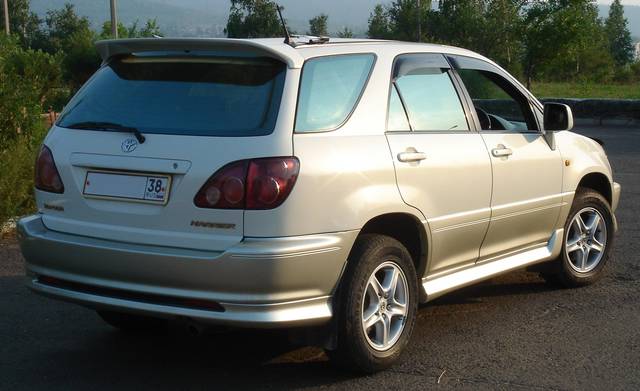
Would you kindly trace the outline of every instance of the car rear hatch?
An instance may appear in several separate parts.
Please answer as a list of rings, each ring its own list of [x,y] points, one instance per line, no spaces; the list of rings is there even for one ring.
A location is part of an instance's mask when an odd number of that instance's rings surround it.
[[[287,70],[286,63],[258,52],[186,51],[145,51],[137,53],[122,53],[110,58],[70,102],[44,143],[50,148],[65,188],[63,195],[38,191],[38,202],[46,227],[57,231],[117,241],[204,250],[223,251],[242,240],[244,211],[240,209],[212,209],[196,207],[194,198],[200,189],[215,172],[234,161],[267,156],[287,156],[292,154],[291,136],[284,138],[275,133]]]

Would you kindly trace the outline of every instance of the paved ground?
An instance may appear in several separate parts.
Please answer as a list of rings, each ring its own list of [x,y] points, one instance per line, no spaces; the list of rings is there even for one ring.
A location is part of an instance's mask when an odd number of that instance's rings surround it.
[[[16,245],[5,239],[0,246],[0,389],[148,389],[277,388],[422,389],[592,389],[597,390],[640,389],[640,158],[640,127],[582,128],[582,132],[595,135],[605,141],[618,180],[624,188],[618,216],[621,228],[613,258],[605,278],[597,285],[576,290],[555,289],[547,285],[533,273],[519,272],[458,292],[422,308],[412,341],[402,363],[393,369],[373,376],[358,377],[331,369],[320,349],[292,347],[283,333],[238,331],[193,338],[177,329],[163,335],[129,336],[110,329],[91,312],[82,308],[45,299],[29,293],[23,285],[23,262]]]

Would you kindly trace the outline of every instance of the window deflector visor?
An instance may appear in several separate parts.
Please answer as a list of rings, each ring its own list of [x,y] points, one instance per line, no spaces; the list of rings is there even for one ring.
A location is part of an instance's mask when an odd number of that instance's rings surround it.
[[[450,66],[445,57],[441,54],[411,54],[398,57],[394,65],[393,78],[394,81],[401,77],[409,75],[434,74],[440,69],[440,73],[450,69]]]

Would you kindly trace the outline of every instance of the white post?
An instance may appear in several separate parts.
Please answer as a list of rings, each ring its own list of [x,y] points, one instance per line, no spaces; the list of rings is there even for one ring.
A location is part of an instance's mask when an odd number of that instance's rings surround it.
[[[422,22],[421,17],[422,19],[421,10],[421,0],[417,0],[417,26],[417,35],[418,33],[417,41],[420,42],[422,37],[421,35],[422,25],[421,27]]]
[[[4,0],[3,3],[4,11],[5,31],[8,36],[10,33],[9,19],[8,0]]]
[[[116,4],[116,0],[110,0],[111,20],[111,33],[113,38],[117,39],[118,37],[117,15]]]

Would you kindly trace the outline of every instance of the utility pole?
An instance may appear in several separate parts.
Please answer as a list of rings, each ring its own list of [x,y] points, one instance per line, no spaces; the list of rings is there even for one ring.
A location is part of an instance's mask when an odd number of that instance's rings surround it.
[[[421,42],[422,35],[421,32],[421,16],[422,18],[421,11],[421,0],[417,0],[417,42]]]
[[[111,34],[113,38],[117,39],[118,37],[118,28],[117,17],[116,0],[110,0],[111,20]]]
[[[10,33],[9,19],[8,0],[4,0],[3,3],[4,11],[5,31],[8,36]]]

